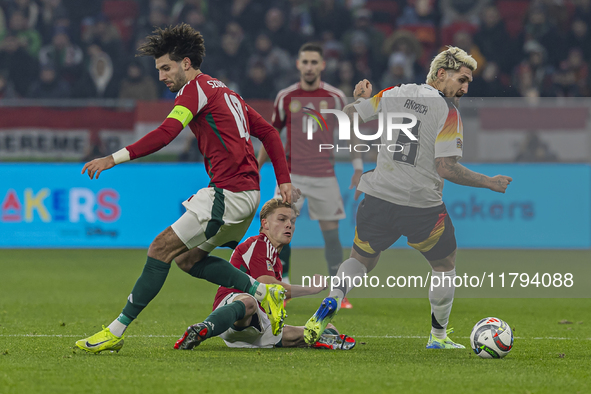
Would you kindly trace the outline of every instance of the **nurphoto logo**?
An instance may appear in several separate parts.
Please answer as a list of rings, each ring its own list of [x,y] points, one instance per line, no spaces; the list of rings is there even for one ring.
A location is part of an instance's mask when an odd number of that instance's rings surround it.
[[[387,141],[393,141],[393,130],[399,130],[408,138],[409,142],[418,141],[417,137],[412,133],[412,129],[416,126],[418,122],[416,116],[412,114],[399,112],[381,112],[378,117],[378,130],[373,134],[362,134],[359,129],[359,117],[358,113],[353,113],[353,131],[356,137],[362,141],[373,141],[381,138],[385,130]],[[336,116],[338,124],[338,141],[351,141],[351,123],[347,114],[340,110],[332,109],[321,109],[319,114],[319,112],[306,107],[307,113],[307,139],[312,141],[314,132],[314,122],[317,123],[321,130],[328,129],[327,123],[322,114],[332,114]],[[345,146],[336,146],[333,144],[319,144],[319,152],[326,150],[343,150],[361,152],[368,152],[373,145],[379,150],[384,146],[390,153],[401,152],[405,149],[405,145],[400,144],[400,134],[396,143],[388,144],[357,144]]]

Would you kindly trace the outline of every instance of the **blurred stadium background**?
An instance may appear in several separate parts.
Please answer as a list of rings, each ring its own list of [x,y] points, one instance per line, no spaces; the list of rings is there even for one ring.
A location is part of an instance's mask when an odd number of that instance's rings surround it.
[[[0,247],[143,247],[182,211],[179,203],[208,182],[194,138],[187,129],[166,148],[134,165],[120,166],[93,183],[78,174],[82,162],[114,152],[155,128],[169,113],[174,97],[157,78],[152,59],[134,57],[136,47],[154,27],[187,22],[204,34],[208,51],[202,69],[227,83],[270,121],[275,94],[298,79],[294,61],[301,43],[314,40],[323,44],[327,66],[322,78],[351,96],[354,84],[365,77],[374,83],[374,91],[399,83],[423,82],[431,57],[447,44],[457,45],[477,58],[479,66],[467,97],[462,100],[462,113],[466,134],[464,162],[482,166],[486,174],[507,173],[516,179],[506,196],[447,184],[445,199],[458,228],[460,246],[487,248],[591,248],[590,188],[591,170],[590,76],[587,69],[591,60],[591,0],[370,0],[326,1],[86,0],[0,0]],[[350,246],[356,203],[347,187],[351,168],[346,150],[337,153],[337,167],[348,214],[341,236],[344,246]],[[318,225],[310,222],[304,209],[294,247],[322,247]],[[263,200],[271,196],[275,184],[271,168],[265,168],[262,175]],[[153,219],[138,227],[139,211],[152,207]],[[146,195],[158,196],[159,208],[155,211]],[[145,164],[150,161],[169,162],[165,165]],[[373,158],[365,157],[369,169]]]
[[[476,392],[484,387],[501,392],[589,392],[590,317],[588,303],[589,291],[591,251],[591,90],[591,0],[137,0],[0,0],[0,393],[55,392],[184,392],[199,387],[202,392],[260,391],[259,381],[268,381],[268,369],[275,368],[286,392],[359,392],[371,386],[375,391]],[[355,82],[367,77],[376,90],[400,83],[423,83],[431,57],[447,44],[457,45],[472,54],[480,63],[469,92],[460,103],[465,132],[464,164],[488,175],[505,174],[515,178],[506,195],[446,183],[444,199],[455,224],[459,247],[457,271],[479,275],[483,272],[574,272],[578,293],[562,288],[554,300],[516,299],[541,296],[537,289],[478,293],[478,297],[516,297],[485,302],[459,290],[452,317],[458,340],[466,345],[473,323],[489,314],[508,320],[517,335],[515,350],[501,363],[483,363],[471,351],[430,354],[424,348],[429,328],[429,304],[423,290],[407,299],[397,293],[370,299],[374,293],[351,293],[354,309],[340,312],[335,324],[360,342],[356,351],[344,354],[279,349],[254,353],[227,350],[221,340],[211,339],[195,353],[180,355],[170,347],[186,326],[202,319],[210,308],[215,287],[172,269],[162,293],[134,324],[121,354],[94,358],[70,350],[75,340],[93,333],[117,314],[143,265],[146,248],[155,236],[183,213],[182,201],[209,182],[192,134],[187,130],[159,153],[105,172],[97,182],[80,175],[83,162],[114,152],[156,128],[171,109],[174,97],[158,80],[152,59],[134,57],[136,46],[157,26],[187,22],[204,34],[207,51],[202,70],[224,81],[270,121],[276,92],[298,80],[294,59],[302,42],[321,41],[328,66],[322,78],[351,96]],[[326,272],[321,232],[304,207],[293,242],[292,277]],[[357,205],[348,184],[353,171],[346,151],[338,153],[336,168],[347,213],[339,228],[343,247],[351,247]],[[410,250],[386,251],[374,274],[383,278],[393,273],[426,274],[427,265],[419,254]],[[288,324],[303,324],[317,306],[316,298],[290,301]],[[269,163],[261,173],[262,202],[272,196],[276,181]],[[365,156],[366,168],[371,169],[373,157]],[[247,235],[258,231],[257,219]],[[215,252],[229,258],[228,249]],[[402,240],[395,247],[408,248]]]

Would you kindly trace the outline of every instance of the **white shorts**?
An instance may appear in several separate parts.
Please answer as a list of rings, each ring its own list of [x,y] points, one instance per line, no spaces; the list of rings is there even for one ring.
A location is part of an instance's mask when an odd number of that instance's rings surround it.
[[[302,193],[301,198],[295,203],[296,207],[300,212],[306,198],[308,200],[308,207],[310,219],[315,220],[331,221],[345,219],[346,217],[344,206],[339,187],[336,177],[314,177],[291,174],[292,186],[295,188],[299,188]],[[276,190],[276,197],[280,197],[278,187]]]
[[[271,324],[267,315],[257,306],[257,315],[260,329],[252,325],[239,331],[231,327],[220,335],[228,347],[239,348],[271,348],[281,341],[282,337],[282,333],[276,336],[272,334]],[[244,293],[230,293],[218,305],[217,309],[232,302],[238,296],[246,295],[256,300],[252,295]]]
[[[217,247],[224,246],[235,248],[241,240],[248,229],[255,215],[260,199],[260,191],[254,190],[235,193],[224,189],[208,187],[200,190],[194,195],[183,203],[187,211],[170,227],[190,250],[197,247],[209,253]]]

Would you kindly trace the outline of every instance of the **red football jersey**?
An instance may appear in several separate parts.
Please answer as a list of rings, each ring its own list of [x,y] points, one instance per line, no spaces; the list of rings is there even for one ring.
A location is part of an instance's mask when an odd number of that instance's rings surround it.
[[[231,90],[224,84],[211,76],[201,73],[179,90],[175,100],[175,106],[180,105],[190,110],[194,117],[188,125],[198,140],[199,149],[204,156],[205,168],[211,179],[210,185],[235,192],[259,189],[259,182],[258,165],[250,138],[250,131],[246,104],[240,96]]]
[[[186,83],[177,94],[174,109],[160,126],[133,144],[126,146],[131,160],[156,152],[168,144],[188,125],[198,140],[198,145],[204,157],[205,167],[211,179],[210,185],[235,192],[259,189],[258,165],[250,139],[251,135],[261,140],[273,164],[278,184],[289,183],[290,177],[281,141],[275,129],[268,123],[253,109],[246,104],[239,95],[227,88],[225,84],[205,74],[198,74],[194,79]]]
[[[265,275],[274,276],[278,281],[282,281],[282,266],[277,249],[271,243],[265,234],[261,234],[249,238],[239,245],[234,251],[229,262],[237,268],[256,279],[261,276]],[[225,297],[231,293],[241,293],[241,291],[220,286],[216,294],[213,306],[214,310]]]
[[[299,83],[294,84],[287,88],[280,91],[275,99],[272,125],[280,131],[285,125],[287,129],[287,143],[285,149],[291,174],[319,177],[334,176],[334,157],[333,150],[325,150],[319,151],[319,144],[334,144],[334,136],[335,126],[338,124],[334,115],[323,115],[327,125],[328,131],[321,120],[321,127],[314,121],[312,122],[313,130],[313,136],[312,140],[307,140],[307,125],[308,113],[314,113],[306,108],[319,112],[323,109],[331,109],[342,110],[346,104],[346,97],[342,91],[322,81],[316,91],[304,91]]]

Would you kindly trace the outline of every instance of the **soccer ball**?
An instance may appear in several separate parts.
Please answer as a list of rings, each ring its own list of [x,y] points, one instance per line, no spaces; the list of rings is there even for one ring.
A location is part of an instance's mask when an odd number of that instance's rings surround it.
[[[500,319],[493,317],[488,317],[479,321],[474,327],[470,336],[470,343],[473,350],[477,355],[483,358],[503,358],[509,353],[513,346],[513,334],[511,329],[507,323]]]

